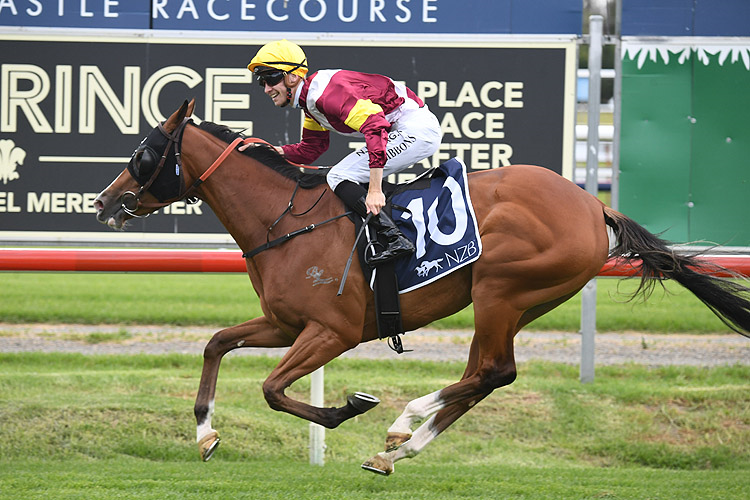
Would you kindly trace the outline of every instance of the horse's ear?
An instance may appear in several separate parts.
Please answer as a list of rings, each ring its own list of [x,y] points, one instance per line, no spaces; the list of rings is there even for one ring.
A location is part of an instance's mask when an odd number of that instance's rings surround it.
[[[177,112],[175,113],[176,123],[180,123],[187,116],[189,116],[192,111],[189,101],[185,100]]]
[[[195,98],[190,101],[185,100],[179,109],[173,113],[164,124],[165,128],[171,132],[173,130],[187,117],[189,117],[192,115],[195,105]]]

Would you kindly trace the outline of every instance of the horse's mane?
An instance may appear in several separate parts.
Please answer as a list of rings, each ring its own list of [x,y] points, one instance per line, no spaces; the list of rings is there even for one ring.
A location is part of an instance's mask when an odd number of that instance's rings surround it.
[[[315,172],[313,173],[304,171],[295,165],[291,164],[272,147],[262,146],[248,148],[242,153],[256,160],[284,176],[296,181],[303,188],[309,188],[317,186],[326,182],[325,174]],[[240,133],[236,132],[224,125],[203,121],[196,127],[229,144],[239,137],[245,137]]]

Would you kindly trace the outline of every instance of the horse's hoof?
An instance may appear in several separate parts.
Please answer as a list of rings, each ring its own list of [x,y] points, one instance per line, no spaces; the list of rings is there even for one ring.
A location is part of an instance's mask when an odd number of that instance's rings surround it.
[[[367,461],[366,461],[361,465],[362,469],[378,474],[387,476],[394,472],[394,467],[392,459],[388,458],[384,453],[379,453]]]
[[[220,443],[218,432],[213,431],[208,434],[199,440],[198,444],[201,458],[204,462],[208,461],[212,456],[214,452]]]
[[[413,436],[409,433],[389,432],[386,437],[385,446],[385,451],[388,452],[393,451],[399,448]]]
[[[362,392],[356,392],[353,394],[348,396],[347,399],[348,404],[355,408],[360,414],[366,412],[370,410],[379,404],[380,400],[376,397]]]

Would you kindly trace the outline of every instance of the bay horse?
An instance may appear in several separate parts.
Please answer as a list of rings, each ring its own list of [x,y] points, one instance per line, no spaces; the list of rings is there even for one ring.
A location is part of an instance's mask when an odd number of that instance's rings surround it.
[[[203,368],[194,409],[199,450],[204,461],[212,457],[220,438],[211,425],[220,360],[227,352],[241,347],[290,348],[261,386],[269,407],[332,428],[372,408],[380,400],[364,393],[354,393],[342,407],[318,408],[290,398],[284,391],[294,382],[361,343],[377,339],[373,296],[359,266],[352,266],[342,294],[336,294],[355,236],[352,223],[342,216],[346,208],[329,190],[322,175],[303,174],[269,147],[259,146],[237,152],[238,135],[225,127],[205,122],[196,127],[190,120],[195,101],[186,102],[139,145],[128,166],[94,201],[99,221],[119,230],[130,217],[143,216],[181,198],[198,198],[207,203],[246,255],[246,269],[260,301],[263,316],[215,333],[205,347]],[[689,289],[733,329],[746,336],[750,331],[750,290],[737,282],[716,277],[703,260],[674,253],[665,242],[556,173],[542,167],[519,165],[468,174],[468,182],[483,248],[480,259],[433,283],[401,295],[404,329],[412,331],[473,304],[475,328],[466,367],[460,381],[410,402],[386,432],[385,449],[362,464],[363,469],[390,475],[396,461],[416,455],[433,439],[495,389],[515,381],[514,337],[524,326],[572,297],[601,270],[611,254],[642,271],[641,291],[648,292],[659,279],[674,279]],[[251,251],[280,236],[297,232],[304,234],[255,254]],[[610,249],[607,226],[614,232],[617,243]],[[414,431],[411,426],[421,419],[427,419]],[[309,280],[310,269],[321,279]]]

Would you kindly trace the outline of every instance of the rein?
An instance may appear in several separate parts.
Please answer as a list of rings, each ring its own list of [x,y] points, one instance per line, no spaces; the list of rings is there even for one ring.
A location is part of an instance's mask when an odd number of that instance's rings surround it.
[[[270,240],[270,233],[285,215],[289,214],[295,217],[303,216],[313,210],[322,199],[326,192],[325,189],[311,207],[300,213],[293,213],[294,201],[299,188],[299,183],[298,181],[286,207],[282,213],[270,226],[267,231],[267,242],[248,252],[242,254],[243,259],[251,258],[264,251],[282,244],[291,239],[302,234],[308,233],[318,227],[334,221],[351,214],[351,211],[332,217],[321,222],[312,224],[296,230],[274,240]],[[239,145],[255,144],[273,146],[263,139],[251,137],[243,139],[239,138],[235,139],[204,173],[191,186],[186,192],[187,193],[201,185],[221,164],[232,151]],[[305,169],[321,169],[321,167],[303,165],[292,162],[287,163]]]
[[[164,129],[163,122],[158,125],[158,129],[168,142],[159,162],[150,178],[140,187],[137,193],[130,191],[125,192],[121,198],[122,209],[132,217],[141,218],[147,217],[151,214],[141,215],[134,213],[140,208],[153,208],[160,209],[184,198],[189,204],[198,202],[198,197],[190,196],[223,162],[238,146],[250,144],[267,145],[273,147],[269,142],[259,138],[237,138],[229,145],[225,149],[206,171],[187,188],[183,184],[176,199],[168,202],[147,203],[140,200],[142,195],[150,188],[161,172],[166,162],[168,155],[174,145],[176,166],[179,171],[183,169],[181,159],[181,137],[187,124],[192,121],[187,116],[171,134]],[[321,167],[301,165],[293,162],[287,163],[305,169],[326,169]],[[281,217],[274,224],[278,223]],[[312,209],[315,205],[308,210]]]
[[[137,194],[129,191],[122,195],[121,204],[124,211],[134,217],[146,217],[151,214],[143,216],[134,213],[139,208],[162,208],[182,199],[187,199],[188,203],[197,201],[197,197],[190,198],[190,194],[209,178],[238,146],[252,144],[273,146],[261,138],[243,138],[239,137],[233,140],[201,176],[196,179],[187,189],[183,187],[177,199],[169,202],[145,203],[140,200],[141,195],[151,186],[162,170],[170,151],[174,145],[177,168],[182,170],[181,156],[180,152],[181,136],[190,119],[186,117],[171,134],[165,130],[162,122],[158,126],[159,131],[168,139],[168,143],[154,172],[146,183],[140,186]],[[290,214],[295,217],[306,215],[318,205],[326,191],[325,189],[310,208],[300,213],[293,213],[294,201],[300,185],[298,181],[287,206],[280,216],[271,225],[267,231],[266,243],[242,255],[245,258],[251,258],[261,252],[279,245],[297,236],[311,231],[320,226],[352,214],[351,210],[318,223],[312,224],[291,232],[277,239],[270,240],[270,233],[286,214]],[[325,169],[325,167],[319,167],[302,165],[292,162],[287,163],[305,169]]]
[[[300,213],[293,213],[294,201],[299,188],[299,183],[298,181],[286,207],[282,213],[270,226],[267,231],[266,243],[246,253],[241,254],[244,259],[251,258],[264,251],[279,245],[295,237],[309,232],[320,226],[334,221],[340,218],[350,215],[351,211],[346,212],[318,223],[311,224],[300,229],[291,232],[277,239],[270,240],[270,233],[285,215],[289,214],[295,217],[303,216],[313,210],[322,199],[326,192],[325,189],[311,207]],[[252,138],[236,138],[214,162],[190,187],[186,192],[187,193],[201,185],[221,164],[238,145],[255,144],[272,145],[265,140],[251,137]],[[295,166],[307,169],[318,169],[319,167],[301,165],[293,162],[288,162]]]

